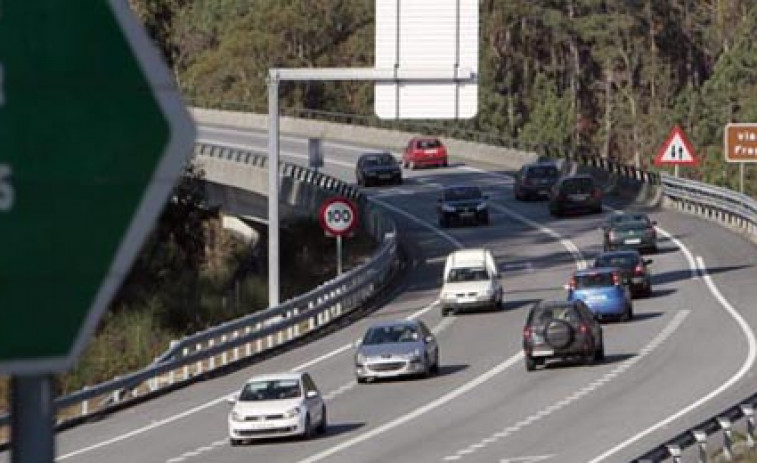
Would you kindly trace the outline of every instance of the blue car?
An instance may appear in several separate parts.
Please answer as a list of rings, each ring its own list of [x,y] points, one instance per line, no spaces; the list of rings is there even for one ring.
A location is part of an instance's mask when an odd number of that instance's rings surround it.
[[[613,267],[595,268],[575,271],[567,288],[569,301],[582,300],[598,320],[613,319],[627,321],[633,317],[633,307],[630,292],[627,286],[623,284],[621,270]]]

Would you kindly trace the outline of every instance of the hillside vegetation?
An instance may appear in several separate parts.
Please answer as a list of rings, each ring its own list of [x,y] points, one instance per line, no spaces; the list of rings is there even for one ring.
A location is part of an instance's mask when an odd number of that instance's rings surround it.
[[[672,125],[681,124],[704,162],[699,167],[682,169],[682,174],[736,189],[738,168],[722,162],[723,126],[728,122],[757,122],[757,2],[742,0],[480,0],[480,104],[478,116],[470,121],[438,123],[439,131],[458,135],[464,130],[485,132],[509,140],[586,151],[648,168]],[[188,102],[201,106],[267,112],[266,74],[270,67],[357,67],[374,65],[374,0],[132,0],[133,6],[164,53]],[[281,87],[282,106],[291,112],[305,109],[372,116],[372,85],[366,82],[286,84]],[[750,193],[757,192],[752,169],[747,167],[747,183]]]

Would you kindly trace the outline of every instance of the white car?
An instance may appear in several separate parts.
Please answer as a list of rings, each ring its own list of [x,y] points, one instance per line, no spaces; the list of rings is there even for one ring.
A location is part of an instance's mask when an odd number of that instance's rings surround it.
[[[301,436],[308,438],[325,431],[327,424],[327,417],[325,404],[321,395],[309,374],[302,372],[291,372],[255,376],[247,381],[240,392],[229,399],[234,405],[228,417],[229,439],[231,445],[236,445],[252,439],[291,436]]]
[[[490,251],[484,248],[457,250],[448,256],[445,265],[443,276],[443,285],[440,292],[441,312],[444,317],[452,312],[457,312],[486,309],[496,309],[502,306],[504,293],[496,263]]]

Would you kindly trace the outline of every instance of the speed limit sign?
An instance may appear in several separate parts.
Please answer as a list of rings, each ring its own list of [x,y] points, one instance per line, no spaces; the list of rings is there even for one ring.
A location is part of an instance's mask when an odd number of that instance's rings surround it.
[[[325,201],[322,205],[319,211],[319,219],[321,224],[325,231],[334,236],[341,236],[350,233],[357,225],[358,221],[357,208],[355,204],[348,199],[341,197],[334,197]]]

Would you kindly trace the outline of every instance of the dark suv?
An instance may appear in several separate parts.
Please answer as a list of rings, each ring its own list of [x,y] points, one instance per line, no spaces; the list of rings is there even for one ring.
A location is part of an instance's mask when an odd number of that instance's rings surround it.
[[[549,210],[552,215],[559,216],[569,212],[577,212],[602,213],[602,190],[597,186],[593,177],[586,175],[573,175],[560,178],[551,190],[549,204]]]
[[[580,300],[573,301],[540,301],[531,308],[527,318],[523,333],[523,346],[526,371],[532,371],[538,366],[544,365],[547,359],[581,358],[587,365],[603,360],[605,355],[602,328],[586,305]]]
[[[487,202],[487,196],[483,195],[480,189],[476,186],[450,186],[443,189],[442,197],[438,200],[437,211],[440,226],[446,227],[453,223],[460,223],[467,222],[476,224],[480,223],[489,224],[489,214]]]
[[[541,162],[523,165],[516,175],[513,190],[514,195],[517,200],[524,200],[534,198],[548,197],[551,189],[556,182],[560,174],[559,170],[555,164],[551,162]]]

